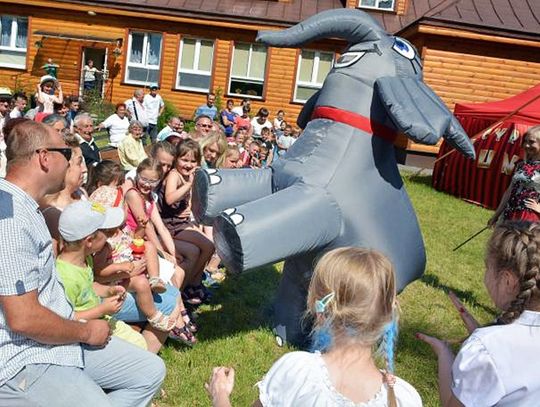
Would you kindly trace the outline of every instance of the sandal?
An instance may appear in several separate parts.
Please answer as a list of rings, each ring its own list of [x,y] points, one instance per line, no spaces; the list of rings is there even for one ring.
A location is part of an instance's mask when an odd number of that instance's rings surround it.
[[[148,318],[148,322],[153,328],[163,332],[170,332],[175,326],[175,321],[168,315],[164,315],[161,311],[157,311],[154,317]]]
[[[186,287],[183,293],[187,297],[186,303],[193,305],[196,305],[192,303],[195,302],[199,305],[205,303],[209,303],[210,301],[211,294],[206,290],[204,286],[199,285],[197,286],[190,286]]]
[[[192,332],[186,326],[180,327],[182,328],[174,327],[169,333],[169,338],[175,340],[184,344],[191,347],[197,343],[196,339]]]
[[[196,333],[199,329],[197,324],[192,320],[191,316],[188,312],[188,311],[184,309],[184,310],[181,311],[181,315],[184,321],[185,325],[192,333]]]
[[[198,306],[202,304],[202,300],[198,297],[194,296],[193,297],[187,294],[186,290],[182,290],[184,291],[181,291],[181,294],[183,302],[192,306]]]
[[[151,277],[149,280],[149,284],[152,291],[152,292],[160,294],[164,293],[167,289],[165,282],[160,278],[158,277]]]

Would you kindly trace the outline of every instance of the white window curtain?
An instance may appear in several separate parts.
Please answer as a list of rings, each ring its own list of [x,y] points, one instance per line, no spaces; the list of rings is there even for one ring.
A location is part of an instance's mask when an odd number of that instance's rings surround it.
[[[229,86],[229,94],[240,95],[246,95],[256,99],[262,99],[264,91],[264,82],[266,69],[267,49],[264,45],[244,43],[237,43],[234,48],[232,65]]]
[[[214,42],[209,40],[190,38],[182,38],[180,43],[179,54],[180,55],[177,76],[177,89],[181,89],[194,91],[207,92],[210,90],[213,62]]]
[[[321,88],[326,77],[332,67],[334,58],[334,54],[329,52],[325,52],[310,50],[302,50],[299,58],[297,70],[297,76],[295,90],[294,101],[304,103]]]
[[[128,46],[128,57],[125,82],[129,83],[146,86],[159,85],[160,64],[161,60],[162,37],[162,33],[136,32],[130,32]]]

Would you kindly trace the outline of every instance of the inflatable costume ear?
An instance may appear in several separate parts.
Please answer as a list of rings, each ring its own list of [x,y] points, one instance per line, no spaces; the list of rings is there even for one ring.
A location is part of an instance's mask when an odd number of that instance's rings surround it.
[[[264,43],[270,46],[279,47],[298,47],[318,39],[327,38],[343,38],[351,44],[356,44],[364,42],[378,41],[387,36],[387,34],[375,20],[369,15],[361,10],[343,9],[334,9],[325,11],[315,15],[289,28],[279,31],[259,31],[257,36],[256,41]]]
[[[376,80],[375,85],[375,90],[395,126],[413,140],[418,143],[435,145],[442,135],[448,143],[469,158],[475,158],[475,152],[471,142],[464,130],[440,98],[424,83],[420,80],[415,78],[391,77],[384,77]]]

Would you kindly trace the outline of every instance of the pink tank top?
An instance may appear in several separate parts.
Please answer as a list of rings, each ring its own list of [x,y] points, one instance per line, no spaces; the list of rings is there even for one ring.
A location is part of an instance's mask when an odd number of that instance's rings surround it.
[[[133,232],[138,228],[138,223],[131,209],[128,204],[127,208],[126,225],[125,229],[130,230],[128,231]],[[150,201],[142,198],[144,202],[145,212],[148,219],[149,219],[155,204],[154,200]],[[135,188],[131,188],[126,192],[126,196],[129,191],[133,190],[139,192]]]

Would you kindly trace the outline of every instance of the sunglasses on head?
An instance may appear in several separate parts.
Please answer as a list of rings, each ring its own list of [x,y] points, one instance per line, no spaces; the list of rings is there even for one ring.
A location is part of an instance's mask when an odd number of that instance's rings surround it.
[[[36,149],[35,152],[38,153],[42,151],[54,152],[58,152],[63,155],[68,162],[69,162],[72,156],[72,149],[68,147],[64,148],[58,148],[46,147],[48,148],[44,148]]]

